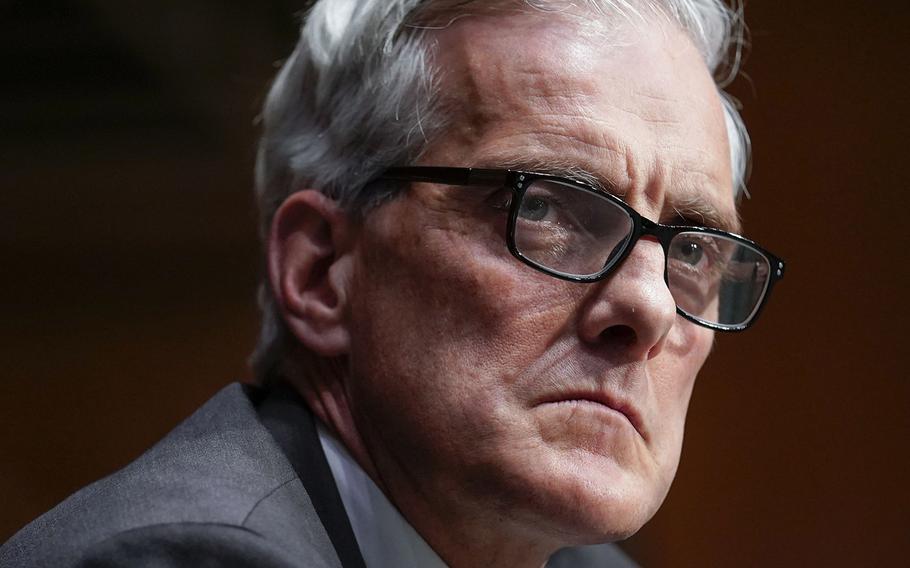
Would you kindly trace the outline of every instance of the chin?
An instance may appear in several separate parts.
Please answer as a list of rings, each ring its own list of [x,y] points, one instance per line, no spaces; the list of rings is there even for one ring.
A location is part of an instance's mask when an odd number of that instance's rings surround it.
[[[599,544],[624,540],[634,535],[651,519],[658,509],[659,505],[640,501],[635,494],[605,499],[592,499],[582,511],[576,513],[567,525],[567,532],[571,537],[571,545],[582,545]]]
[[[612,458],[588,454],[584,460],[572,455],[556,468],[558,480],[550,486],[552,503],[550,519],[560,526],[555,529],[573,545],[597,544],[622,540],[633,535],[652,518],[662,503],[669,487],[639,469],[616,463]]]

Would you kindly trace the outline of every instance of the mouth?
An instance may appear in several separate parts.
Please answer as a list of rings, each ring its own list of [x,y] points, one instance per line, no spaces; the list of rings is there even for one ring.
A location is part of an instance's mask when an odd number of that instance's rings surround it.
[[[641,415],[631,403],[602,392],[569,392],[550,397],[539,402],[534,406],[553,405],[591,405],[598,406],[607,411],[623,416],[642,438],[647,442],[648,440]]]

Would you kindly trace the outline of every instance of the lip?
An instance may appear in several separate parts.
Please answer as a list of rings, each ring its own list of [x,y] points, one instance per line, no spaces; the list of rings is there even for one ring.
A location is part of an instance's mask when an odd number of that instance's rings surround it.
[[[647,442],[648,438],[640,412],[631,402],[606,392],[594,391],[573,391],[558,394],[541,400],[534,406],[540,406],[550,404],[578,402],[588,402],[598,404],[623,415],[643,439]]]

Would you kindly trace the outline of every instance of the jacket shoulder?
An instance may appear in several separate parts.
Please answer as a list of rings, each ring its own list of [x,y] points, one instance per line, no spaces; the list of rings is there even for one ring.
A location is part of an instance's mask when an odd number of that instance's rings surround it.
[[[299,485],[295,472],[257,416],[255,407],[245,387],[236,383],[225,388],[143,455],[119,471],[80,490],[21,530],[0,548],[0,566],[66,566],[100,543],[134,545],[145,537],[172,538],[167,542],[187,544],[187,540],[174,539],[176,528],[187,529],[187,537],[205,535],[223,540],[227,535],[252,537],[255,533],[242,529],[247,518],[279,488]]]
[[[313,552],[302,557],[283,549],[256,532],[244,527],[211,523],[187,523],[183,522],[146,526],[118,533],[88,547],[72,564],[80,568],[97,567],[125,567],[139,566],[176,567],[218,566],[276,568],[291,568],[305,562],[306,566],[316,568],[335,568],[332,559]]]

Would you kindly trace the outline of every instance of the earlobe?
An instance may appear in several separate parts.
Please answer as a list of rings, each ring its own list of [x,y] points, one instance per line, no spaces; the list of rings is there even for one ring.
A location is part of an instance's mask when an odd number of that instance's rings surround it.
[[[346,354],[350,345],[346,316],[347,287],[350,281],[351,259],[345,246],[349,231],[348,219],[335,202],[314,190],[304,190],[293,194],[284,202],[275,214],[268,239],[268,266],[270,281],[277,306],[287,326],[302,344],[318,355],[329,357]]]

